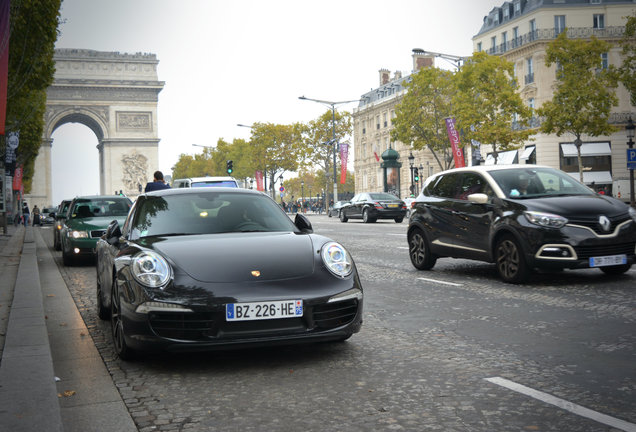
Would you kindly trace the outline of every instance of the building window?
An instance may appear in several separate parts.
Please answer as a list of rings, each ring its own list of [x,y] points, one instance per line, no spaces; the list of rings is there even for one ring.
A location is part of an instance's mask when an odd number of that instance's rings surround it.
[[[481,52],[482,50],[482,42],[478,42],[477,47],[477,52]]]
[[[525,84],[529,84],[534,82],[534,77],[533,62],[532,58],[528,58],[527,61],[527,73],[525,79]]]
[[[519,39],[518,27],[514,27],[512,30],[512,47],[514,48],[521,44],[519,42],[518,37]]]
[[[604,70],[608,69],[608,64],[609,66],[608,59],[608,53],[602,53],[601,56],[601,68]]]
[[[528,106],[532,109],[536,108],[535,107],[535,99],[533,98],[529,98],[528,101]]]
[[[529,38],[531,41],[535,39],[536,39],[536,34],[537,30],[536,25],[536,21],[537,20],[533,19],[529,21]]]
[[[514,7],[514,12],[515,16],[520,14],[521,13],[521,9],[520,0],[515,0]]]
[[[593,17],[593,28],[596,29],[603,29],[605,28],[604,21],[604,14],[594,14]]]
[[[602,0],[590,0],[590,4],[601,4],[602,2]]]
[[[394,120],[396,117],[395,110],[391,110],[390,116],[391,124],[392,125],[394,124]]]
[[[383,113],[383,126],[385,129],[388,125],[387,118],[387,113],[385,113],[387,112]]]
[[[502,49],[504,52],[507,51],[507,32],[503,32],[502,35]]]
[[[363,120],[362,123],[362,133],[363,135],[366,134],[366,120]]]
[[[380,130],[380,116],[378,116],[380,115],[376,116],[376,129]]]
[[[565,30],[565,15],[555,15],[554,18],[554,24],[555,36],[559,35],[561,33]]]
[[[492,36],[491,39],[491,49],[493,53],[496,52],[496,36]]]

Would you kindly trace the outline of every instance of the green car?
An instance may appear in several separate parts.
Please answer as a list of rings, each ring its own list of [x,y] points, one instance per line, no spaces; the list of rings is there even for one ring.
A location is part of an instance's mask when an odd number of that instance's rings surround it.
[[[122,227],[127,216],[132,203],[128,197],[114,195],[112,196],[91,196],[77,197],[71,202],[67,216],[60,233],[61,246],[64,265],[72,265],[78,258],[85,257],[94,258],[97,240],[103,235],[111,221],[116,220]]]

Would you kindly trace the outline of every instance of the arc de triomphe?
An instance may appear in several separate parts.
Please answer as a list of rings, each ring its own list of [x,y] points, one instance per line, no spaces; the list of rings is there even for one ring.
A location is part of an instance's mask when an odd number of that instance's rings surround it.
[[[54,83],[48,88],[43,139],[41,148],[36,159],[31,193],[26,196],[31,207],[34,203],[41,207],[60,204],[52,202],[51,173],[51,150],[53,143],[51,136],[57,128],[67,123],[80,123],[90,128],[98,139],[99,164],[100,194],[110,194],[122,190],[128,196],[136,196],[152,175],[158,164],[157,107],[158,95],[165,84],[157,78],[157,60],[155,54],[126,54],[79,49],[56,49],[54,57],[56,64]]]

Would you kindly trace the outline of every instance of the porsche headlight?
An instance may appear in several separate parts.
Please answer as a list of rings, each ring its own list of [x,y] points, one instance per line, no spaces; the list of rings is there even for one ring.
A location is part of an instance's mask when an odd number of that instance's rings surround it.
[[[88,232],[85,231],[71,230],[67,232],[67,236],[70,237],[77,239],[80,238],[88,238]]]
[[[567,219],[561,216],[552,214],[539,212],[529,211],[525,211],[524,214],[528,221],[534,224],[545,227],[556,228],[560,228],[565,225],[568,221]]]
[[[349,254],[343,246],[335,242],[329,242],[322,246],[321,254],[323,262],[329,270],[331,272],[335,275],[343,278],[351,274],[353,269],[352,261]]]
[[[132,260],[131,269],[133,277],[141,284],[152,288],[156,288],[164,286],[170,278],[171,274],[171,268],[165,259],[160,255],[151,251],[143,251],[136,254]]]

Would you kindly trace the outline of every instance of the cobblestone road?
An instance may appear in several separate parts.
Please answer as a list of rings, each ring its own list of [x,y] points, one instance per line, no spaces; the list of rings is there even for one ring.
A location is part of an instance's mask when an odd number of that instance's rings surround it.
[[[611,431],[616,429],[485,381],[490,377],[502,377],[627,422],[636,423],[636,343],[635,272],[612,282],[586,273],[538,277],[537,285],[522,287],[508,286],[493,279],[492,268],[479,263],[455,262],[435,273],[414,271],[408,262],[402,228],[378,223],[364,237],[357,234],[369,227],[351,223],[344,228],[324,218],[312,220],[316,229],[344,243],[355,257],[365,288],[365,320],[362,331],[344,343],[327,343],[295,347],[181,355],[161,354],[135,362],[117,360],[112,349],[109,323],[98,320],[95,308],[95,267],[91,264],[65,268],[58,253],[54,254],[88,329],[140,431],[372,431]],[[578,354],[559,349],[565,341],[580,350]],[[447,283],[419,280],[433,276]],[[589,321],[590,330],[578,325]],[[631,367],[625,367],[625,359],[631,359]]]

